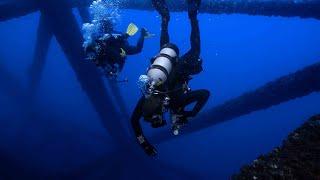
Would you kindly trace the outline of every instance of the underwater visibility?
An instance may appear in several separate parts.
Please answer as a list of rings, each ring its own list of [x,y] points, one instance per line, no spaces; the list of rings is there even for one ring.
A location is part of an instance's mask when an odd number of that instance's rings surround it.
[[[13,179],[58,179],[119,179],[123,180],[148,179],[254,179],[306,179],[315,180],[320,179],[320,18],[320,1],[316,0],[118,0],[1,0],[0,5],[0,106],[0,179],[8,180]]]

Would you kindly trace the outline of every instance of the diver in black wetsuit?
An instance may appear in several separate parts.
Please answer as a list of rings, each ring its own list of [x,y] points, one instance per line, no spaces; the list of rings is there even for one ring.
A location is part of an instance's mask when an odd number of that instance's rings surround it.
[[[148,31],[144,28],[141,29],[141,34],[136,46],[131,46],[128,42],[128,38],[134,35],[139,29],[132,23],[129,25],[126,33],[121,33],[114,31],[112,24],[109,20],[103,20],[100,22],[101,26],[101,32],[103,32],[101,36],[96,38],[90,45],[85,47],[85,52],[87,56],[87,59],[92,60],[97,66],[102,68],[105,72],[108,77],[116,77],[118,73],[122,71],[127,55],[132,55],[140,53],[142,50],[145,38],[149,35]]]
[[[162,18],[161,39],[160,43],[161,49],[160,54],[152,59],[152,64],[146,75],[141,76],[139,81],[143,82],[141,88],[144,95],[139,101],[131,117],[131,122],[138,142],[148,155],[155,156],[156,152],[155,148],[148,142],[143,133],[140,123],[140,119],[143,117],[145,121],[150,122],[153,128],[157,128],[166,125],[166,121],[164,119],[164,113],[170,110],[172,122],[172,130],[175,136],[177,135],[181,126],[187,123],[188,119],[197,115],[198,113],[206,103],[210,95],[210,92],[206,90],[201,90],[191,91],[188,85],[191,75],[199,74],[202,70],[202,61],[200,58],[200,35],[197,17],[198,11],[200,4],[200,0],[187,0],[188,4],[188,12],[191,24],[192,30],[190,39],[191,43],[191,48],[187,53],[180,57],[179,56],[179,49],[174,45],[169,42],[168,24],[170,19],[170,16],[168,8],[164,0],[152,0],[153,4],[157,11],[161,14]],[[196,103],[191,111],[186,111],[185,107],[192,103]]]

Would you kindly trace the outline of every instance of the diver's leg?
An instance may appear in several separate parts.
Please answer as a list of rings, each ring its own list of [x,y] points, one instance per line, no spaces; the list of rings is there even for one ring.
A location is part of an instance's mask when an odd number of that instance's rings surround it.
[[[169,34],[168,31],[168,27],[170,19],[170,15],[168,7],[165,1],[166,0],[152,0],[152,3],[154,7],[158,12],[161,16],[162,17],[161,30],[160,47],[160,48],[164,45],[170,42]]]
[[[191,34],[190,38],[191,46],[191,51],[192,51],[194,56],[199,57],[200,55],[200,32],[199,25],[197,17],[199,8],[200,6],[201,0],[188,0],[188,13],[191,25]]]
[[[206,90],[198,90],[196,91],[192,91],[179,97],[176,103],[176,108],[172,109],[173,114],[172,115],[172,131],[174,135],[178,135],[180,130],[182,126],[188,123],[188,118],[196,116],[200,111],[206,103],[210,95],[210,92]],[[196,103],[192,110],[190,111],[185,111],[186,106],[187,106],[194,102]]]
[[[199,25],[197,17],[199,8],[200,6],[201,0],[187,0],[188,6],[188,15],[190,20],[191,28],[191,33],[190,38],[191,48],[186,54],[182,56],[182,59],[184,59],[188,61],[198,60],[200,55],[201,46],[200,37],[200,32]]]
[[[193,117],[197,115],[206,103],[210,95],[210,92],[206,90],[195,90],[197,91],[192,91],[187,93],[187,94],[182,95],[179,99],[180,99],[178,104],[179,104],[180,107],[177,113],[182,115],[186,117]],[[184,111],[185,107],[193,103],[195,102],[197,102],[196,103],[191,111]]]
[[[185,54],[181,57],[181,60],[185,62],[185,65],[184,70],[186,74],[192,75],[200,73],[202,70],[202,61],[200,57],[201,47],[200,36],[200,32],[199,25],[197,17],[201,1],[199,0],[187,0],[188,4],[188,13],[190,21],[191,27],[191,33],[190,37],[191,49]]]
[[[188,13],[189,17],[191,16],[195,16],[197,15],[201,4],[201,0],[187,0],[188,8]]]

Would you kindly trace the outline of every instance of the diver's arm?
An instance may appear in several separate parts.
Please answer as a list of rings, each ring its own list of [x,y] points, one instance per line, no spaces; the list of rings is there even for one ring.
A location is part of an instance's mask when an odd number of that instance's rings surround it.
[[[132,55],[137,54],[141,52],[143,48],[145,36],[146,35],[144,31],[146,30],[142,30],[139,38],[137,42],[136,46],[134,46],[128,45],[130,44],[126,42],[124,47],[124,51],[125,50],[127,55]]]
[[[138,143],[144,150],[149,156],[154,156],[157,154],[156,150],[148,141],[144,135],[141,127],[140,120],[142,117],[142,108],[144,100],[144,97],[142,97],[139,101],[131,117],[131,123]]]

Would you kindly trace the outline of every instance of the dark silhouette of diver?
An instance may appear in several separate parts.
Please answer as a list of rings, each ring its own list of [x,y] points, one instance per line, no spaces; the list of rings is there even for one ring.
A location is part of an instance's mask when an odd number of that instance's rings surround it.
[[[172,130],[174,135],[178,135],[181,127],[188,122],[189,118],[196,116],[206,103],[210,95],[210,92],[206,90],[199,90],[191,91],[187,84],[191,79],[191,75],[199,74],[202,70],[202,61],[200,57],[200,35],[197,17],[198,11],[200,4],[200,0],[188,0],[188,12],[192,30],[190,39],[191,43],[191,48],[187,53],[180,57],[179,56],[179,49],[175,45],[170,43],[169,39],[168,26],[170,18],[169,10],[164,0],[152,0],[153,4],[156,9],[161,15],[162,19],[161,38],[160,45],[161,47],[160,54],[151,59],[151,65],[147,72],[147,75],[140,76],[139,83],[144,96],[139,100],[131,117],[132,126],[136,137],[139,144],[149,156],[153,156],[157,153],[155,148],[148,142],[143,133],[140,123],[140,119],[143,117],[145,121],[149,122],[153,128],[158,128],[167,124],[164,118],[164,113],[169,111],[171,115],[172,125]],[[195,103],[194,108],[190,111],[185,110],[186,106]]]
[[[127,55],[132,55],[137,54],[141,52],[143,48],[145,38],[151,36],[148,31],[144,28],[141,29],[141,34],[135,46],[131,46],[128,42],[128,38],[137,33],[138,29],[133,23],[129,24],[128,28],[126,33],[123,33],[114,31],[112,23],[108,20],[105,19],[100,21],[102,35],[94,39],[93,43],[85,47],[85,52],[87,56],[87,59],[92,60],[97,66],[102,68],[108,77],[116,78],[119,72],[121,72],[124,66]]]

